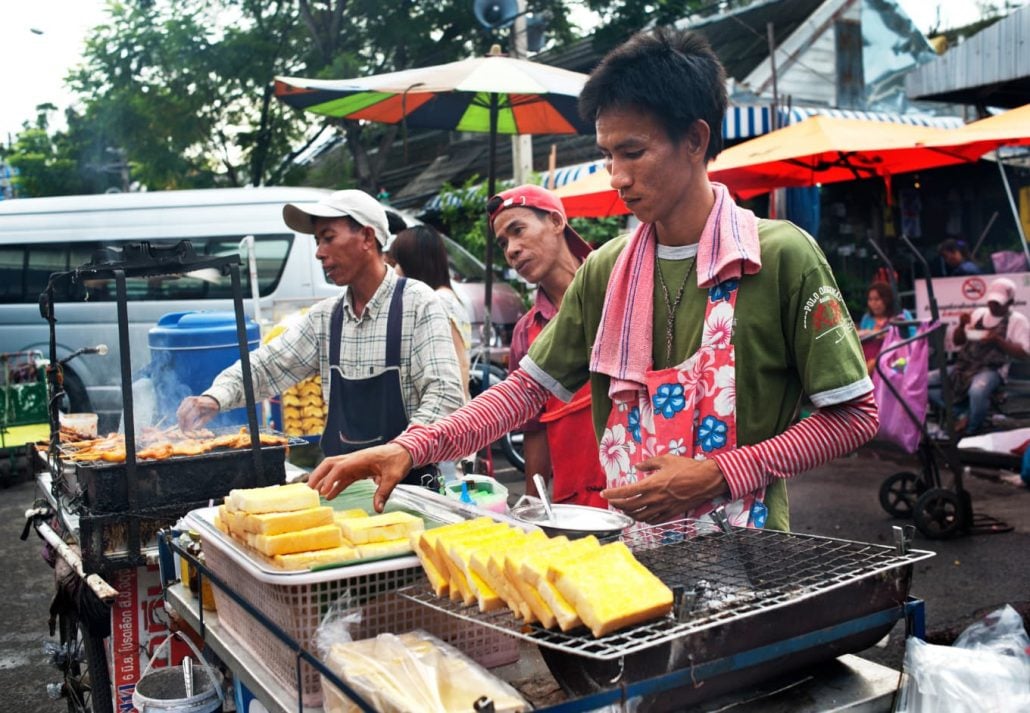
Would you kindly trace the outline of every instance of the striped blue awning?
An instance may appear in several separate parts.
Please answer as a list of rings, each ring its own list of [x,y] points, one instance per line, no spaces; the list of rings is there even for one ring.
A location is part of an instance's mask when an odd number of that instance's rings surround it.
[[[921,114],[900,114],[814,107],[794,107],[788,110],[781,110],[781,125],[793,124],[815,115],[823,115],[838,118],[847,118],[941,128],[960,128],[964,123],[961,118],[952,116],[940,117]],[[771,120],[772,112],[768,105],[730,106],[723,120],[723,138],[728,141],[752,138],[767,133],[772,130]]]

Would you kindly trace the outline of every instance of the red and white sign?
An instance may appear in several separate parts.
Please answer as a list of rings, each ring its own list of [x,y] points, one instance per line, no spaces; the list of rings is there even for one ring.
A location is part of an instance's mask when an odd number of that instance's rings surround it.
[[[948,324],[946,347],[949,351],[954,350],[951,335],[962,313],[970,313],[980,307],[986,307],[985,295],[992,281],[1002,277],[1011,280],[1016,287],[1013,309],[1030,318],[1030,273],[1011,273],[1002,275],[986,275],[933,278],[933,289],[942,322]],[[916,306],[917,310],[916,317],[921,320],[929,321],[931,316],[925,279],[918,279],[915,285]]]
[[[111,635],[109,639],[109,659],[113,689],[114,707],[118,713],[129,713],[133,710],[132,695],[136,685],[154,652],[167,636],[168,631],[165,621],[158,613],[164,608],[159,572],[157,566],[119,569],[110,583],[119,593],[111,609]],[[170,646],[172,665],[178,665],[189,650],[181,640],[175,639]],[[155,668],[168,665],[167,657],[155,663]]]

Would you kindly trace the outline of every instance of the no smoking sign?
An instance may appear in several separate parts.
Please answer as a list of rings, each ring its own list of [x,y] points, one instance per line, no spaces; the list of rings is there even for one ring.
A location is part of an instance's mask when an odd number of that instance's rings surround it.
[[[978,277],[974,277],[966,280],[962,284],[961,290],[964,298],[971,301],[977,301],[983,298],[986,292],[986,284],[984,280]]]

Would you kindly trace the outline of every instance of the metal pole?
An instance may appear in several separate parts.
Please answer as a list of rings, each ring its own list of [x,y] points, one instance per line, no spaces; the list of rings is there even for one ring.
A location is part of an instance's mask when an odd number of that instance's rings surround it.
[[[779,112],[778,80],[775,55],[776,48],[774,34],[774,25],[771,21],[766,24],[767,34],[767,41],[769,56],[773,94],[770,121],[771,129],[774,131],[780,128]],[[784,189],[774,189],[770,195],[770,218],[781,219],[785,217],[785,194]]]
[[[492,304],[494,235],[491,222],[487,215],[487,223],[485,253],[484,316],[482,344],[482,351],[483,357],[482,364],[484,389],[489,386],[490,349],[492,334]],[[488,185],[488,196],[492,197],[496,192],[496,151],[499,98],[497,93],[490,93],[490,113]]]
[[[1027,237],[1023,229],[1019,214],[1004,167],[1003,163],[999,154],[995,152],[999,171],[1013,217],[1016,225],[1017,233],[1020,237],[1021,246],[1029,266],[1030,264],[1030,247],[1027,243]]]
[[[533,155],[532,136],[528,135],[512,135],[513,178],[516,185],[527,183],[533,170]],[[511,44],[510,50],[513,57],[519,59],[526,59],[528,52],[527,23],[526,19],[527,5],[526,0],[517,0],[517,13],[512,27]]]
[[[774,24],[771,22],[767,22],[767,39],[771,72],[773,98],[771,124],[773,130],[779,129],[779,119],[778,112],[779,108],[778,91],[778,83],[775,53]]]

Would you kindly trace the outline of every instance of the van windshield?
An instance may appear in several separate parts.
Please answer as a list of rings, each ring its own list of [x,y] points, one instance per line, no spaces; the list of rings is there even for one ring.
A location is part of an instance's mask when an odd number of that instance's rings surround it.
[[[444,241],[448,254],[452,277],[455,282],[485,282],[485,267],[479,260],[451,238],[443,236]]]
[[[88,263],[99,248],[123,244],[118,241],[88,241],[90,242],[10,244],[0,247],[0,304],[35,303],[46,288],[51,273],[67,271]],[[229,278],[199,270],[198,274],[127,279],[126,286],[128,299],[134,301],[225,299],[233,297]],[[260,296],[272,295],[279,282],[294,238],[292,234],[257,236],[254,244]],[[216,256],[239,254],[240,237],[232,236],[189,238],[198,254]],[[90,301],[109,301],[115,298],[114,280],[96,280],[87,285]],[[249,296],[251,292],[248,270],[245,262],[241,269],[241,284],[244,295]],[[154,243],[177,242],[163,239]]]

